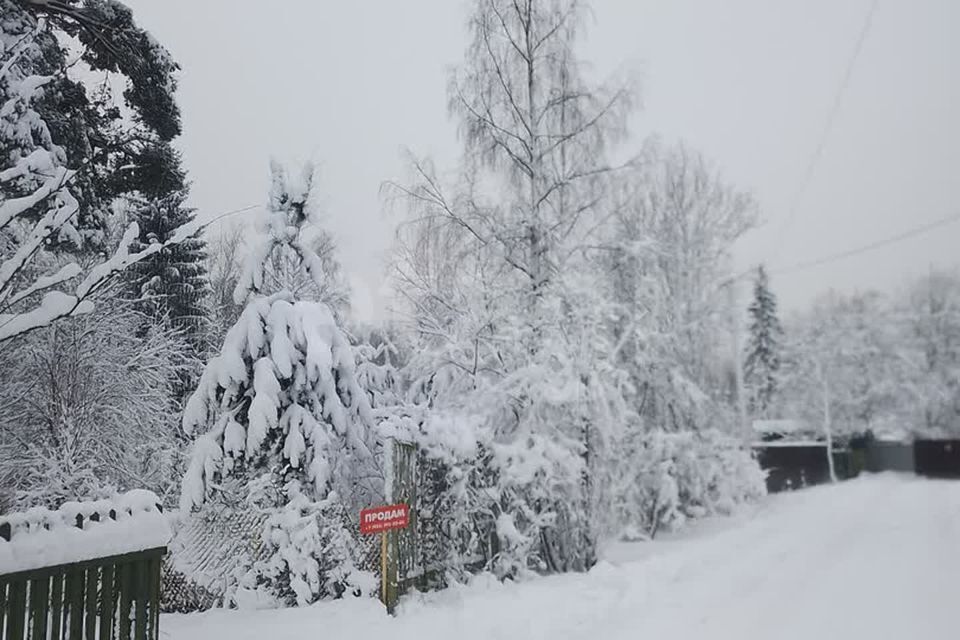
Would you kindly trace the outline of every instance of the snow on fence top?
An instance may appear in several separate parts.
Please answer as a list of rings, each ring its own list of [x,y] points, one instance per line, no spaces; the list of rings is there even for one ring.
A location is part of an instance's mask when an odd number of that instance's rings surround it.
[[[171,530],[166,516],[162,513],[157,496],[149,491],[135,490],[108,500],[66,503],[54,511],[41,507],[32,508],[24,512],[0,516],[0,575],[10,573],[95,559],[165,546],[171,537]]]

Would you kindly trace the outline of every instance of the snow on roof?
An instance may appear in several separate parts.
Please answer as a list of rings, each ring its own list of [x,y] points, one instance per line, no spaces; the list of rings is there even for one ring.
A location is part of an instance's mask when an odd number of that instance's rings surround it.
[[[811,440],[777,440],[775,441],[764,441],[751,443],[753,448],[778,448],[801,447],[821,447],[826,448],[827,444],[825,441]]]
[[[158,506],[160,502],[156,495],[148,491],[137,490],[106,500],[66,503],[54,511],[41,507],[0,517],[0,574],[10,573],[77,562],[165,546],[170,538],[170,527],[167,519]]]
[[[769,434],[790,434],[800,432],[808,428],[802,420],[782,419],[771,420],[764,419],[762,420],[754,420],[752,426],[753,430],[758,433]]]

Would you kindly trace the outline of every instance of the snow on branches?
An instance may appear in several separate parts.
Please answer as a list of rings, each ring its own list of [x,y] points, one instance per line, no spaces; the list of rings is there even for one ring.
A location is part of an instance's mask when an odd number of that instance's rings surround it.
[[[315,212],[310,200],[313,171],[309,167],[301,182],[293,181],[275,164],[268,211],[260,226],[259,244],[253,247],[234,295],[236,300],[247,304],[236,324],[227,332],[221,352],[209,361],[197,387],[186,406],[183,425],[188,435],[207,428],[197,441],[182,486],[181,506],[185,511],[199,505],[230,476],[243,477],[248,500],[269,513],[263,539],[274,551],[270,560],[255,567],[246,578],[247,586],[263,587],[278,600],[303,605],[324,596],[337,596],[357,584],[343,562],[329,568],[325,557],[355,558],[343,521],[328,514],[373,501],[383,491],[373,452],[373,417],[366,391],[358,384],[353,351],[326,304],[298,299],[287,290],[264,295],[267,264],[276,251],[294,251],[309,277],[321,279],[322,264],[301,234]]]
[[[16,15],[0,29],[0,149],[5,153],[0,159],[0,346],[13,338],[66,317],[89,313],[93,307],[92,297],[128,266],[186,238],[197,231],[195,224],[178,229],[167,242],[153,244],[131,254],[129,247],[138,234],[137,226],[131,225],[113,256],[89,270],[75,287],[67,284],[82,276],[84,271],[76,261],[50,268],[44,257],[53,245],[66,243],[80,249],[83,241],[75,225],[80,206],[69,187],[77,172],[68,168],[65,150],[54,143],[47,124],[33,105],[54,77],[31,74],[28,62],[39,54],[36,39],[42,30],[42,23],[32,23],[25,16]]]

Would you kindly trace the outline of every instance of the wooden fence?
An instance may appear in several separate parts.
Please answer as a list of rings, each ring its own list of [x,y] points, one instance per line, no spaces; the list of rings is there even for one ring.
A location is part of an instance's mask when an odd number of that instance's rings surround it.
[[[0,640],[158,640],[161,564],[169,537],[169,526],[154,494],[142,491],[133,491],[111,500],[67,503],[54,512],[41,507],[0,517],[0,568],[0,616]]]
[[[166,550],[161,547],[153,549],[70,564],[47,567],[0,576],[0,636],[5,640],[82,640],[158,640],[160,562]]]

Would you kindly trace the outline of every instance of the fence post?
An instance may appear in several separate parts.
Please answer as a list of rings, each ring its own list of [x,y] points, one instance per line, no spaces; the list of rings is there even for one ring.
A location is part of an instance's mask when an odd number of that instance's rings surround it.
[[[400,596],[408,591],[415,572],[417,539],[416,492],[416,445],[391,439],[387,443],[386,467],[385,474],[387,479],[386,496],[387,503],[403,503],[409,505],[409,526],[405,529],[395,529],[385,533],[383,541],[386,561],[383,568],[384,574],[384,594],[383,601],[388,611],[392,616]]]

